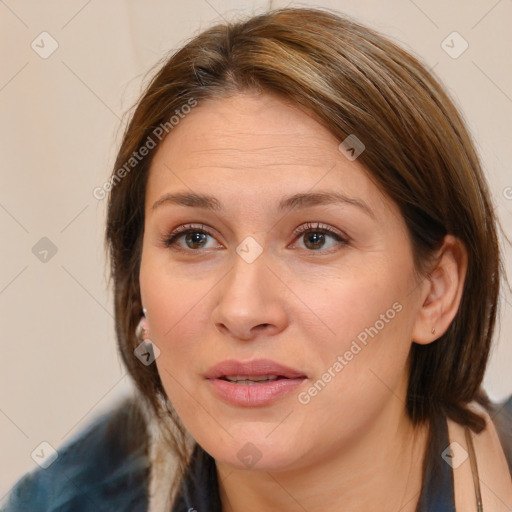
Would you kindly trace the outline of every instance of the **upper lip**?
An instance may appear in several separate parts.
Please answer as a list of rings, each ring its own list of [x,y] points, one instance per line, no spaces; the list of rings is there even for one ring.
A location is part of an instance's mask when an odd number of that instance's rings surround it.
[[[273,375],[291,378],[307,377],[303,372],[286,366],[271,360],[261,359],[257,359],[245,362],[234,360],[226,360],[219,363],[210,368],[204,376],[208,379],[215,379],[227,376],[256,376]]]

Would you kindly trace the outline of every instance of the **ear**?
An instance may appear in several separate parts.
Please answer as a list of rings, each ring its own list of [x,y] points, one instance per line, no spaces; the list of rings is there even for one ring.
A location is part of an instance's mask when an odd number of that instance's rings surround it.
[[[420,300],[422,305],[419,310],[413,328],[412,341],[421,344],[427,344],[436,340],[446,332],[457,313],[461,300],[467,268],[467,251],[462,241],[451,235],[446,235],[442,246],[439,250],[432,269],[422,283]]]
[[[149,335],[149,329],[148,322],[145,316],[141,316],[141,317],[135,331],[136,337],[138,340],[142,341],[146,339]],[[146,310],[144,310],[145,314]]]

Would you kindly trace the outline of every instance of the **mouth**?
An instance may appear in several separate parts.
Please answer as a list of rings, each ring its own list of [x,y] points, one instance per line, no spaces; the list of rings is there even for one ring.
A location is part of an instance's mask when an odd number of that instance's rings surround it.
[[[206,373],[205,377],[215,395],[223,401],[235,406],[250,407],[268,405],[285,396],[302,384],[308,378],[305,373],[273,361],[260,359],[246,362],[242,362],[234,360],[225,361],[214,366]]]
[[[261,380],[273,380],[287,378],[297,378],[302,377],[307,378],[307,375],[301,371],[271,360],[263,359],[255,359],[250,361],[227,360],[219,363],[210,368],[204,376],[208,379],[217,379],[221,378],[233,381],[250,380],[250,381]]]
[[[220,379],[240,385],[252,385],[262,383],[271,382],[282,379],[288,379],[288,377],[275,375],[264,375],[260,376],[242,375],[237,375],[235,376],[224,376],[220,377]]]

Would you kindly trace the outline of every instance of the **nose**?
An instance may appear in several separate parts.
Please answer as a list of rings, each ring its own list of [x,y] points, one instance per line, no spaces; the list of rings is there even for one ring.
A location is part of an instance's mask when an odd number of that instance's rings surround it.
[[[249,263],[236,253],[234,265],[216,289],[218,298],[212,313],[212,319],[216,328],[220,333],[238,340],[251,340],[260,335],[270,336],[275,335],[285,329],[289,321],[284,303],[286,295],[283,284],[273,271],[268,267],[264,252],[254,261]]]

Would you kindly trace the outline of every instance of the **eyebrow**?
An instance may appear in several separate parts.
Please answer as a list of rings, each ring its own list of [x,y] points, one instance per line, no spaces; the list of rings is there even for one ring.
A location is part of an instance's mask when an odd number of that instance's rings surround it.
[[[308,207],[335,204],[349,205],[354,206],[360,209],[372,218],[376,218],[374,213],[365,202],[360,199],[350,197],[338,192],[317,192],[313,193],[298,193],[282,199],[278,202],[277,209],[279,213],[285,210],[294,210]],[[169,193],[165,194],[154,203],[152,207],[153,210],[164,204],[201,208],[214,211],[222,211],[223,207],[220,201],[212,195],[195,193],[182,192],[180,193]]]

